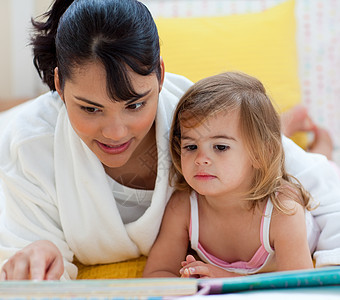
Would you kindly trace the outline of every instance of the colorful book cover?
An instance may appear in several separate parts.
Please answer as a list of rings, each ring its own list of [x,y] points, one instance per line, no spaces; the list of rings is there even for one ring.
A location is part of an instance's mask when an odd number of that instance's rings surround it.
[[[198,281],[199,290],[201,294],[221,294],[253,290],[273,289],[292,288],[328,286],[333,286],[338,285],[340,288],[340,267],[327,267],[323,268],[306,270],[265,273],[253,275],[231,278],[202,279]]]

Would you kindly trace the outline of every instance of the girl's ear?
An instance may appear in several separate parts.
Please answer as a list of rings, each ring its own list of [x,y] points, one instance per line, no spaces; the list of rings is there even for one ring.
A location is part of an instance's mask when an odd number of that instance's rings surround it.
[[[54,70],[54,82],[56,90],[58,93],[63,102],[65,102],[64,99],[60,83],[58,72],[58,68],[57,66]]]
[[[159,93],[162,89],[163,83],[164,83],[165,71],[164,62],[162,57],[160,57],[160,61],[161,75],[160,86]]]

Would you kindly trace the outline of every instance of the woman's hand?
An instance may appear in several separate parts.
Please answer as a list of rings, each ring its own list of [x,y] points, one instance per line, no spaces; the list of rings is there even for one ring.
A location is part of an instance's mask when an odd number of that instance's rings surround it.
[[[51,241],[41,240],[32,243],[21,250],[8,259],[8,260],[3,266],[0,273],[0,280],[59,280],[64,271],[63,257],[59,250]]]
[[[182,267],[180,271],[181,277],[184,278],[206,278],[229,277],[234,277],[241,276],[235,273],[229,272],[216,266],[199,261],[198,261],[191,255],[186,256],[186,260],[181,263]]]

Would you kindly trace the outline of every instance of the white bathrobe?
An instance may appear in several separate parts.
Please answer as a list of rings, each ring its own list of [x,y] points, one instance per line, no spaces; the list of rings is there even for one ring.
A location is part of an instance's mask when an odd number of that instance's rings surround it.
[[[156,120],[156,134],[158,154],[158,168],[155,188],[150,206],[140,218],[131,223],[123,224],[112,191],[102,164],[76,134],[70,124],[64,104],[56,93],[48,93],[0,115],[0,176],[1,180],[0,197],[0,263],[5,261],[18,250],[36,240],[46,239],[55,243],[63,255],[65,266],[64,278],[76,279],[77,269],[72,263],[74,255],[81,263],[88,264],[111,263],[147,255],[158,233],[165,206],[173,190],[168,185],[168,174],[170,163],[168,136],[173,111],[180,97],[191,84],[186,78],[167,73],[160,97]],[[315,256],[318,265],[329,264],[340,264],[340,180],[326,159],[320,155],[307,154],[288,139],[284,138],[284,144],[287,157],[288,171],[299,178],[306,187],[321,204],[314,214],[322,231]]]

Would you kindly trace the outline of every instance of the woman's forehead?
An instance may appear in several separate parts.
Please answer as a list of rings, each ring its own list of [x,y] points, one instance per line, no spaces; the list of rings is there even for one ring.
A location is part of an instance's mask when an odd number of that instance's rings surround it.
[[[107,75],[105,67],[99,62],[91,62],[79,66],[79,65],[72,68],[72,74],[69,79],[73,86],[78,88],[84,91],[88,90],[93,90],[97,91],[100,90],[107,93]],[[127,79],[131,84],[136,93],[143,95],[148,94],[156,88],[158,91],[158,86],[159,82],[155,73],[145,76],[135,73],[131,68],[127,67],[127,73],[126,71]],[[121,80],[127,80],[122,78]]]

